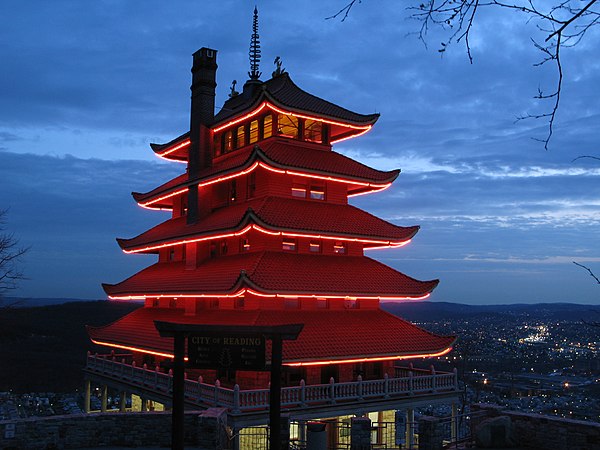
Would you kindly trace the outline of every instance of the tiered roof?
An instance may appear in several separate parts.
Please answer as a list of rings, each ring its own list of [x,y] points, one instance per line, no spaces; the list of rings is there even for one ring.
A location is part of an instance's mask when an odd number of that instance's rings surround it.
[[[278,296],[357,297],[392,299],[424,298],[437,286],[438,280],[418,281],[368,257],[357,256],[319,255],[264,251],[239,254],[208,260],[194,270],[186,269],[185,262],[170,262],[154,264],[122,282],[114,285],[102,285],[108,295],[114,298],[177,297],[211,297],[241,295],[247,290],[261,295]]]
[[[332,150],[325,150],[320,146],[297,142],[289,139],[278,139],[272,138],[258,144],[241,149],[216,159],[211,167],[202,170],[197,178],[189,179],[187,174],[183,174],[168,182],[146,193],[132,193],[133,197],[139,204],[156,208],[167,208],[171,206],[170,196],[181,192],[191,185],[200,183],[200,185],[213,183],[221,178],[232,176],[251,169],[257,164],[281,171],[296,171],[305,174],[348,182],[352,184],[349,189],[350,194],[383,189],[396,179],[401,170],[380,171],[367,166]]]
[[[182,309],[151,308],[141,308],[105,327],[89,327],[88,331],[92,340],[98,343],[123,348],[123,343],[127,343],[127,347],[150,353],[172,355],[173,339],[161,338],[154,325],[155,320],[186,324],[274,326],[290,323],[291,315],[294,323],[303,323],[304,327],[297,340],[287,341],[283,348],[283,362],[288,365],[311,364],[327,362],[358,361],[378,359],[395,359],[448,353],[456,338],[452,336],[438,336],[382,310],[262,310],[205,310],[195,315],[186,315]]]
[[[262,108],[268,108],[278,112],[312,116],[338,127],[338,134],[344,138],[359,134],[368,130],[379,119],[379,114],[362,115],[341,107],[304,91],[294,84],[287,72],[276,76],[265,82],[256,81],[246,84],[242,93],[227,100],[212,122],[211,129],[217,129],[231,121],[250,114]],[[189,147],[190,132],[187,132],[165,144],[151,144],[151,148],[159,156],[180,161],[187,161],[187,151]]]
[[[128,252],[156,252],[160,247],[209,239],[219,235],[249,231],[248,225],[254,225],[255,229],[291,234],[302,234],[314,237],[324,237],[362,241],[368,246],[394,245],[399,246],[408,242],[418,232],[419,226],[407,227],[397,226],[376,217],[351,205],[314,202],[291,198],[267,197],[237,204],[218,210],[195,224],[188,225],[185,217],[170,219],[132,239],[117,239],[121,248]]]

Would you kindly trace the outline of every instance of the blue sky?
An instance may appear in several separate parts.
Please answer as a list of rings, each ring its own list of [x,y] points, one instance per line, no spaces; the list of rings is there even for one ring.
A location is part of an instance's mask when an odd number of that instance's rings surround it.
[[[578,46],[563,50],[564,80],[562,98],[549,151],[532,138],[545,138],[546,122],[536,120],[515,122],[515,117],[548,109],[533,98],[539,88],[551,90],[555,81],[554,67],[534,67],[541,57],[529,40],[538,30],[517,14],[500,11],[482,15],[472,34],[473,65],[459,43],[441,55],[436,49],[445,36],[435,29],[429,36],[427,49],[414,34],[419,27],[395,1],[365,1],[355,7],[346,21],[324,20],[346,3],[259,1],[263,80],[273,69],[272,60],[278,55],[296,83],[307,91],[361,113],[380,112],[380,120],[368,135],[336,145],[336,150],[379,169],[403,169],[393,187],[383,193],[355,198],[353,204],[399,225],[421,224],[421,230],[410,245],[401,249],[371,251],[369,255],[419,279],[442,279],[431,300],[470,303],[558,302],[598,303],[600,287],[571,260],[586,264],[600,274],[600,162],[588,159],[572,160],[579,155],[600,155],[597,141],[600,122],[598,31],[593,29]],[[131,200],[130,191],[147,191],[180,173],[182,166],[157,159],[147,144],[168,141],[188,129],[191,54],[204,45],[218,50],[217,106],[225,101],[232,80],[245,81],[253,3],[234,1],[148,1],[141,3],[110,1],[5,1],[0,4],[0,206],[9,210],[7,227],[30,249],[22,264],[27,276],[16,295],[39,297],[105,298],[99,283],[120,281],[153,262],[153,256],[123,255],[114,237],[132,237],[166,218],[165,213],[142,210]]]

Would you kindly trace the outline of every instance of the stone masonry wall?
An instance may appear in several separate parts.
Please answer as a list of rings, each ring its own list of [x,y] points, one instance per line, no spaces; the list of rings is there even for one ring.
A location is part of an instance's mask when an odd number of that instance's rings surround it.
[[[506,416],[510,418],[514,428],[517,445],[521,448],[564,450],[600,450],[600,423],[566,419],[558,417],[504,410],[498,406],[480,404],[471,406],[473,411],[482,410],[486,412],[486,417]]]
[[[15,421],[0,421],[0,450],[57,449],[72,449],[86,447],[114,446],[137,447],[171,447],[171,412],[117,413],[110,413],[98,413],[23,419]],[[185,444],[192,445],[199,443],[198,428],[198,416],[203,412],[185,412]]]

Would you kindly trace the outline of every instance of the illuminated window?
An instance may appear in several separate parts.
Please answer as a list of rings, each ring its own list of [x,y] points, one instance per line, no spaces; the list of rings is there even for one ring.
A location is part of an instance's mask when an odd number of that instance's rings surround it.
[[[255,120],[250,123],[249,143],[253,143],[258,141],[259,135],[259,127],[258,120]]]
[[[222,240],[224,241],[221,241],[221,249],[220,251],[221,255],[226,255],[228,252],[228,245],[226,240]]]
[[[316,301],[316,305],[315,305],[317,309],[326,309],[329,307],[329,303],[328,299],[324,298],[317,298]]]
[[[243,252],[248,251],[250,250],[250,246],[249,241],[247,238],[241,238],[240,241],[240,251]]]
[[[323,186],[311,186],[310,191],[310,197],[311,199],[320,200],[324,200],[325,198],[325,187]]]
[[[286,251],[295,251],[296,249],[296,240],[294,239],[284,238],[282,242],[282,249]]]
[[[317,253],[321,252],[321,242],[319,241],[311,241],[309,245],[310,252]]]
[[[322,123],[314,120],[308,119],[305,121],[304,132],[304,140],[321,143],[322,141]]]
[[[244,125],[237,127],[236,139],[237,137],[236,144],[236,148],[244,147],[245,143],[245,125]]]
[[[268,115],[264,117],[263,122],[263,139],[265,139],[272,136],[273,134],[273,129],[272,131],[273,125],[273,120],[272,115]]]
[[[225,133],[224,138],[224,152],[228,152],[232,150],[233,150],[233,135],[231,130]]]
[[[285,298],[284,301],[284,308],[287,309],[299,309],[300,305],[299,299],[297,298]]]
[[[247,198],[251,198],[255,196],[256,188],[256,174],[255,172],[251,172],[247,177]]]
[[[302,198],[306,198],[307,190],[306,186],[301,184],[295,183],[292,186],[292,196],[295,197]]]
[[[299,129],[298,118],[292,116],[280,114],[278,116],[278,134],[284,136],[292,138],[298,138],[298,131]]]
[[[346,243],[342,241],[336,241],[334,244],[334,253],[337,254],[346,254],[347,250],[346,245]]]

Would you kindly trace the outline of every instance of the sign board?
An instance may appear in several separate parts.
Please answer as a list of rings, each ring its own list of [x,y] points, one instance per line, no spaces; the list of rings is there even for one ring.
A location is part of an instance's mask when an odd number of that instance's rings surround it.
[[[266,340],[263,335],[253,334],[227,335],[219,335],[207,333],[193,334],[188,336],[188,367],[195,368],[229,369],[238,370],[265,370],[265,356]]]

